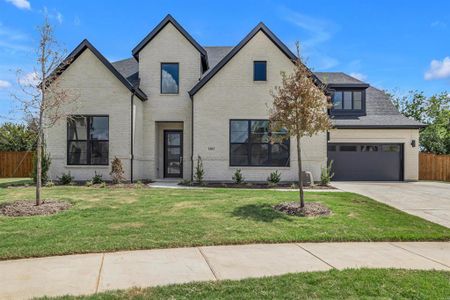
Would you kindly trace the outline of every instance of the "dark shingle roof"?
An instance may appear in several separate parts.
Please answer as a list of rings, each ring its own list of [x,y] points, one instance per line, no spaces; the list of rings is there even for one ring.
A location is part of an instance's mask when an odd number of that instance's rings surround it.
[[[207,51],[208,60],[210,69],[212,68],[220,62],[233,48],[233,46],[211,46],[207,47],[203,48]]]
[[[139,73],[138,75],[139,68],[138,63],[134,57],[133,57],[131,58],[130,58],[114,62],[112,64],[132,85],[137,86],[138,86],[139,82]]]
[[[333,123],[338,128],[387,128],[418,128],[423,127],[423,124],[417,121],[408,118],[401,114],[392,103],[386,93],[381,90],[369,86],[366,90],[366,116],[352,117],[337,117],[333,118]],[[365,84],[365,83],[353,77],[341,72],[315,72],[316,76],[320,78],[324,83],[331,84]]]
[[[316,75],[323,83],[328,84],[350,84],[348,83],[357,84],[362,84],[366,83],[357,79],[342,72],[314,72]]]

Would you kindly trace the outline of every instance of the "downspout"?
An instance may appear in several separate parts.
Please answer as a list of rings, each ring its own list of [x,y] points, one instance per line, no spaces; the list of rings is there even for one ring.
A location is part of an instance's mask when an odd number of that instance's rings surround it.
[[[193,150],[194,152],[194,103],[192,95],[191,98],[191,181],[193,181],[194,177],[194,160],[193,158],[194,154]]]
[[[131,153],[130,162],[130,182],[133,183],[133,175],[134,155],[134,91],[133,89],[131,96],[131,107],[130,111],[131,123],[130,130],[131,128],[131,138],[130,149]]]

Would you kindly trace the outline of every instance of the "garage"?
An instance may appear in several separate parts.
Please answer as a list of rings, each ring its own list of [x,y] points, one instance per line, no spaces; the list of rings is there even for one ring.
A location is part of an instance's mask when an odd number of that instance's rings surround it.
[[[403,144],[383,143],[384,144],[342,143],[328,143],[328,160],[333,162],[332,172],[334,172],[334,176],[332,180],[341,181],[399,181],[403,180]]]

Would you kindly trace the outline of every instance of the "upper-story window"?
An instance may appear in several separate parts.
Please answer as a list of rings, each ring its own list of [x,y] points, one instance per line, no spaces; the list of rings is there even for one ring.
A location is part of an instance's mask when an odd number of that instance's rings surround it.
[[[341,114],[344,115],[351,115],[356,114],[358,115],[365,114],[365,90],[351,90],[343,89],[341,90],[336,90],[333,92],[332,101],[333,106],[331,110],[332,114],[337,115]]]
[[[254,61],[254,81],[266,81],[267,79],[267,62],[265,61]]]
[[[178,94],[179,92],[179,64],[177,63],[161,63],[161,94]]]

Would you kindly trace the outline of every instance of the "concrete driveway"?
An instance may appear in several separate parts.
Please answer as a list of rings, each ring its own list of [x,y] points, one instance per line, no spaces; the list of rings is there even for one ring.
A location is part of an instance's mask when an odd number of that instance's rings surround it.
[[[442,225],[450,228],[450,183],[432,182],[421,181],[417,182],[333,182],[332,185],[342,190],[361,194],[411,214]]]

